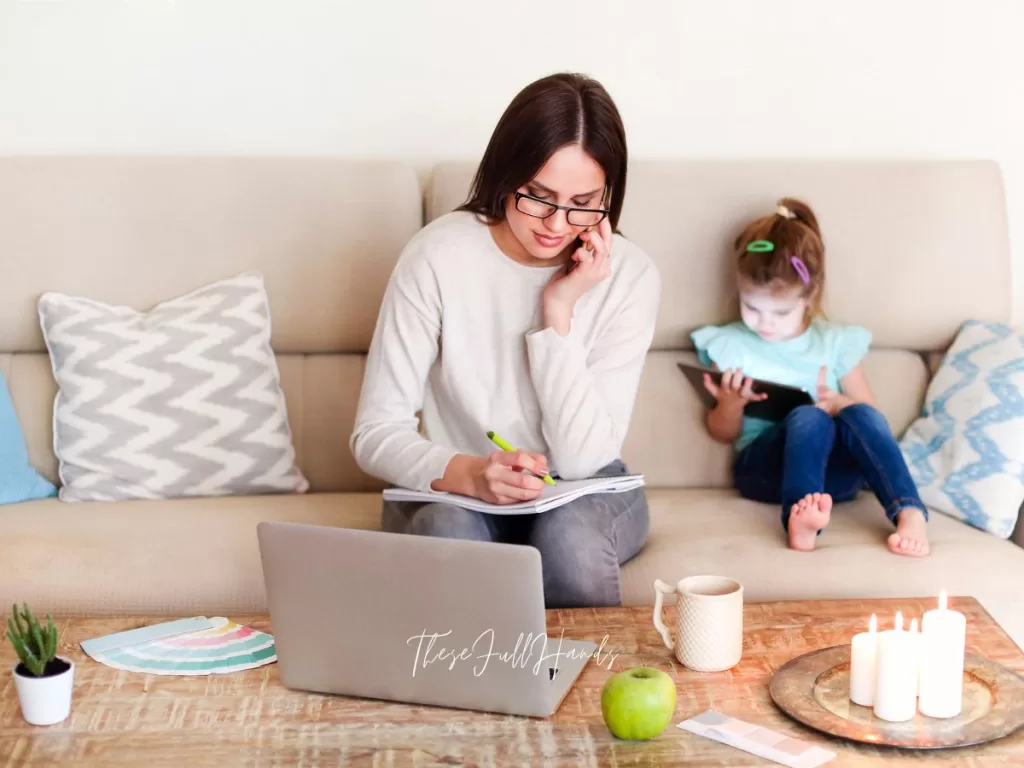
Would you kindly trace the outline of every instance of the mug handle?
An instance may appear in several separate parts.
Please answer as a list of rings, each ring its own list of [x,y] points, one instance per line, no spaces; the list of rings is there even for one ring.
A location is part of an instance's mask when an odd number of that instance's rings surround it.
[[[657,578],[654,583],[655,591],[655,602],[653,612],[653,621],[654,625],[661,635],[666,646],[669,650],[674,650],[670,629],[664,623],[662,619],[662,609],[665,595],[675,594],[676,590],[674,586],[670,586]]]

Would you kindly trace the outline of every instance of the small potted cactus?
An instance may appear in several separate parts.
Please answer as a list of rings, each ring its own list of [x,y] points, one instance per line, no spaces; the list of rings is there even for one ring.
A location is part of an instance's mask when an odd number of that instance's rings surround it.
[[[13,674],[23,716],[31,725],[52,725],[63,721],[69,716],[73,686],[74,663],[67,659],[57,656],[58,634],[51,615],[47,614],[47,625],[43,627],[25,604],[20,615],[14,604],[12,616],[8,617],[6,636],[16,651],[19,661],[14,667]]]

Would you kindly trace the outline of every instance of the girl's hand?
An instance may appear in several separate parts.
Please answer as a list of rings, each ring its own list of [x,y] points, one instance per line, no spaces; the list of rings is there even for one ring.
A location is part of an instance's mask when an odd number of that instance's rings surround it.
[[[595,286],[609,277],[611,273],[609,259],[613,236],[610,222],[606,217],[596,228],[585,231],[579,236],[584,244],[573,253],[566,267],[556,273],[544,289],[542,295],[542,305],[545,327],[552,327],[562,335],[568,333],[570,321],[577,301]],[[586,247],[587,243],[592,247],[589,251]]]
[[[853,405],[856,401],[844,394],[839,393],[827,386],[826,380],[827,370],[825,366],[822,366],[819,371],[819,375],[817,383],[817,399],[816,406],[820,408],[830,415],[834,416],[848,406]]]
[[[769,396],[765,393],[756,393],[752,392],[753,380],[749,377],[744,377],[741,371],[731,369],[727,369],[723,374],[720,385],[715,385],[708,373],[704,375],[704,386],[715,398],[720,406],[741,409],[749,402],[761,402]]]

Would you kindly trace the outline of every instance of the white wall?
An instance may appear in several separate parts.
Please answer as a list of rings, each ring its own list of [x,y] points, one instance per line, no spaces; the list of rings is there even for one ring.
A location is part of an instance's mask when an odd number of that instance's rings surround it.
[[[544,0],[510,0],[493,6],[474,0],[330,2],[326,0],[0,0],[0,153],[284,153],[400,156],[424,166],[435,159],[479,155],[498,116],[514,93],[533,78],[562,68],[588,72],[603,81],[624,112],[633,156],[989,156],[1004,166],[1015,251],[1017,322],[1024,322],[1024,13],[1022,0]]]

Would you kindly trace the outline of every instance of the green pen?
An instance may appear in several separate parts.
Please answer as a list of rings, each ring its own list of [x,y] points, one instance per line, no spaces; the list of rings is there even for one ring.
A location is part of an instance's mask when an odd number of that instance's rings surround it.
[[[515,452],[515,449],[493,431],[487,431],[487,437],[499,447],[506,452]],[[555,481],[546,473],[542,478],[546,483],[553,486],[556,485]]]

